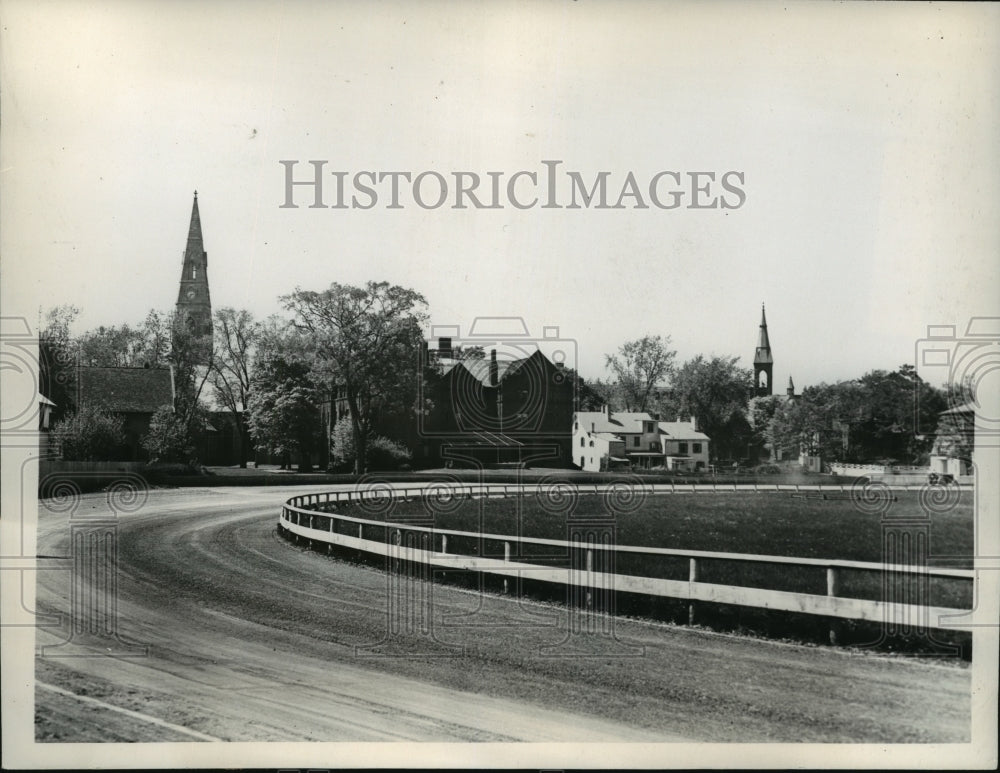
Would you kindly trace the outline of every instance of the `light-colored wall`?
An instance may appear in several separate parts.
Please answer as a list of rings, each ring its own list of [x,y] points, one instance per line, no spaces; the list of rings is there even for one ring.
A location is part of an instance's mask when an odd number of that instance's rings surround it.
[[[606,455],[620,455],[619,451],[612,451],[616,444],[620,449],[621,444],[616,442],[609,442],[607,439],[595,436],[581,429],[574,434],[573,453],[573,463],[578,465],[585,471],[600,471],[601,459]],[[581,438],[584,443],[581,447]]]
[[[675,455],[689,455],[696,466],[700,461],[703,467],[707,467],[709,460],[709,441],[705,440],[690,440],[684,441],[666,437],[663,437],[662,445],[664,454],[668,456]],[[698,442],[701,447],[700,452],[694,452],[694,446]],[[686,451],[681,451],[681,443],[686,443]]]

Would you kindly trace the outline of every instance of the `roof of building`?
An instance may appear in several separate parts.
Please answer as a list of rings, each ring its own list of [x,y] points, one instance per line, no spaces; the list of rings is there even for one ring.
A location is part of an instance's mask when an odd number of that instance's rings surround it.
[[[658,426],[662,434],[667,435],[670,439],[677,440],[697,440],[708,441],[711,439],[707,435],[693,428],[690,422],[659,422]]]
[[[440,371],[442,375],[447,374],[460,366],[484,386],[491,386],[490,379],[491,358],[488,356],[480,359],[469,359],[445,361],[440,363]],[[545,356],[539,349],[527,357],[508,359],[498,357],[496,361],[498,382],[516,373],[528,363],[537,358],[549,362]]]
[[[125,368],[81,366],[78,372],[79,399],[81,404],[89,403],[100,404],[114,412],[123,413],[153,413],[161,406],[173,404],[173,382],[170,370],[165,368]]]
[[[757,346],[755,352],[754,364],[773,364],[773,356],[771,350],[764,307],[762,303],[762,313]]]
[[[647,412],[612,412],[610,418],[602,411],[578,412],[574,416],[584,429],[593,433],[636,434],[643,433],[642,422],[653,422],[653,418]]]

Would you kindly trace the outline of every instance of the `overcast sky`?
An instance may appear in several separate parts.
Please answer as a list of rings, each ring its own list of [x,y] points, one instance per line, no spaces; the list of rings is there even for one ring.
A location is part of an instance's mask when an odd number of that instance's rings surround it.
[[[914,346],[929,324],[965,324],[971,315],[997,314],[1000,295],[1000,142],[1000,7],[985,5],[543,3],[439,4],[256,3],[240,2],[2,3],[2,312],[37,318],[38,308],[69,302],[83,309],[76,329],[141,320],[149,308],[169,310],[175,301],[194,189],[198,189],[213,305],[245,307],[262,316],[279,311],[279,294],[377,278],[417,289],[427,297],[432,323],[468,327],[476,316],[523,316],[533,333],[551,325],[575,341],[582,374],[603,377],[603,354],[644,333],[670,335],[681,361],[698,353],[738,355],[750,366],[763,301],[766,305],[779,388],[793,375],[798,388],[914,361]],[[404,186],[403,209],[313,209],[308,191],[297,190],[298,209],[284,209],[284,159],[307,178],[311,158],[351,177],[358,171],[455,172],[544,172],[543,159],[588,178],[606,170],[612,202],[631,171],[642,188],[659,171],[743,172],[745,204],[735,209],[615,209],[420,208]]]

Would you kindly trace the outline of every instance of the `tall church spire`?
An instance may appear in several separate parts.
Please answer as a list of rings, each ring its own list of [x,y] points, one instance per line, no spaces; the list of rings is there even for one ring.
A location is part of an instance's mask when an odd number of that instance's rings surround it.
[[[176,306],[177,317],[193,340],[187,343],[194,347],[194,361],[208,365],[212,349],[212,316],[207,270],[207,254],[204,249],[201,223],[196,190],[195,192],[189,229],[183,260],[178,299]],[[175,335],[175,345],[179,344]]]
[[[756,396],[768,396],[772,394],[772,383],[773,359],[769,339],[764,305],[762,303],[762,313],[758,339],[754,360],[754,392]]]

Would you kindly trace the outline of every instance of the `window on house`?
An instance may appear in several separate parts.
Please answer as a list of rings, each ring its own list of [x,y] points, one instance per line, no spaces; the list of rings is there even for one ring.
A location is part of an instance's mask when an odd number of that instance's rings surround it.
[[[589,443],[590,448],[591,447],[594,447],[594,442],[592,439]]]
[[[582,437],[580,439],[580,445],[581,447],[585,447],[585,439],[586,438]]]
[[[684,454],[688,453],[688,446],[687,442],[680,442],[678,445],[678,449],[679,453]]]
[[[196,266],[192,266],[192,273],[191,278],[196,280],[197,276],[197,268]]]
[[[579,429],[579,422],[574,422],[574,431],[575,431]]]
[[[644,422],[644,432],[647,433],[651,433],[654,431],[652,422]]]
[[[692,443],[692,453],[696,454],[700,454],[702,451],[702,443]]]
[[[633,439],[633,446],[637,448],[640,444],[640,439],[638,436],[634,436]]]
[[[649,444],[649,450],[654,451],[658,451],[659,449],[659,445],[656,441],[651,441]]]

